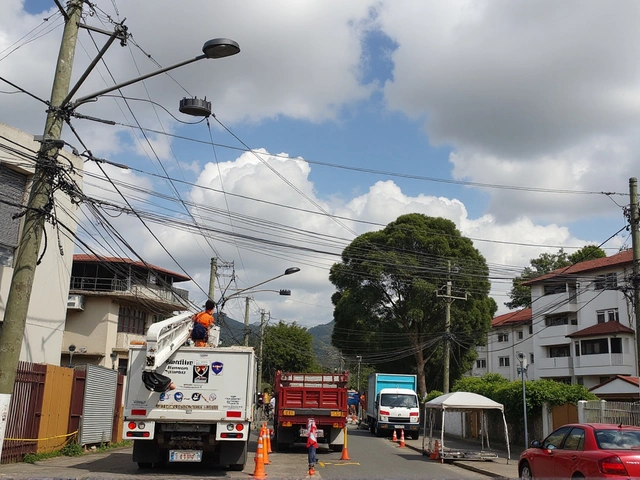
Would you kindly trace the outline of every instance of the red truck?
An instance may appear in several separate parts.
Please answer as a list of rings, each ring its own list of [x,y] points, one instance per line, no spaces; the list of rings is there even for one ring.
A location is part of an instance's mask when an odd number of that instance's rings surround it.
[[[338,452],[342,451],[344,443],[344,431],[348,409],[348,395],[347,391],[348,373],[286,373],[278,371],[275,378],[274,391],[276,402],[274,416],[274,443],[278,451],[282,451],[296,443],[306,442],[307,436],[307,423],[310,418],[314,419],[318,429],[318,442]]]

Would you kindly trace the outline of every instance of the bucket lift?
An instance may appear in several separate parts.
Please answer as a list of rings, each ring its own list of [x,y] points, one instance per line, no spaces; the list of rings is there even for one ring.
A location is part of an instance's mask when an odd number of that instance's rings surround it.
[[[190,337],[193,324],[193,318],[194,312],[185,312],[168,319],[155,323],[148,328],[146,340],[146,353],[144,370],[142,374],[142,379],[147,389],[158,392],[163,392],[170,389],[172,379],[156,372],[175,352],[178,348],[182,347]],[[209,344],[214,347],[218,346],[219,341],[220,327],[212,326],[209,333]]]

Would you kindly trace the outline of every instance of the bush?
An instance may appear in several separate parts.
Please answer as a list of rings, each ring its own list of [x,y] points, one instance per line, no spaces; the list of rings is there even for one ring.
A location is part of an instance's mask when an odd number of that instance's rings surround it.
[[[69,456],[71,457],[75,456],[79,456],[83,454],[83,451],[82,446],[77,443],[73,442],[66,444],[61,450],[60,453],[65,456]]]

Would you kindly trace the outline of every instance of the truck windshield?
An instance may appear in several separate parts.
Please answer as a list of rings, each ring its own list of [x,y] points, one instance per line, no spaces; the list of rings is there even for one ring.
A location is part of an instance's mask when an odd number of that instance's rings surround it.
[[[417,397],[413,395],[407,394],[381,394],[380,406],[392,407],[417,408]]]

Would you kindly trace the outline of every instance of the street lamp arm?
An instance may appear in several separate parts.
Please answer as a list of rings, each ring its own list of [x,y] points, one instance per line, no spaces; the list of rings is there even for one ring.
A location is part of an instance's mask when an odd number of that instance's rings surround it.
[[[285,270],[285,272],[279,275],[261,282],[252,286],[239,290],[225,297],[222,297],[219,302],[221,312],[225,304],[229,299],[236,297],[244,293],[254,289],[259,286],[263,285],[274,280],[282,277],[288,275],[299,272],[301,270],[297,267],[290,267]]]

